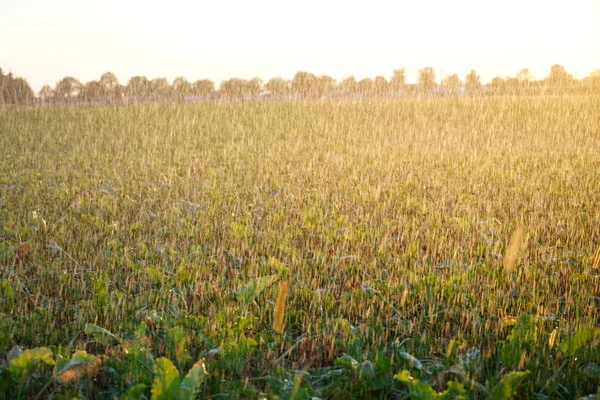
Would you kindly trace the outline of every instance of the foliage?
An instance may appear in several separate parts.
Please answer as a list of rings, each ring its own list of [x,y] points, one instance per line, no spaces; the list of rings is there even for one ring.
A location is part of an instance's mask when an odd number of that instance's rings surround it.
[[[5,104],[29,104],[33,103],[34,94],[27,81],[22,78],[13,76],[10,72],[5,75],[0,67],[0,105]]]

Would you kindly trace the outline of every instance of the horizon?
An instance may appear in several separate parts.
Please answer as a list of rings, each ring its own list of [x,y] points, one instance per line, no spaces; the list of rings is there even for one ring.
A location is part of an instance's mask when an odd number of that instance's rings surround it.
[[[201,6],[178,0],[161,9],[159,2],[119,4],[112,0],[100,5],[64,0],[49,4],[36,0],[24,2],[9,0],[0,6],[0,37],[12,38],[1,44],[0,68],[26,79],[37,94],[44,84],[53,87],[62,77],[71,76],[83,83],[98,79],[102,73],[112,72],[124,86],[131,77],[165,78],[170,82],[181,75],[191,82],[201,79],[211,79],[217,86],[224,80],[236,77],[246,79],[258,77],[266,82],[275,76],[290,80],[298,70],[330,76],[339,82],[350,75],[358,79],[380,75],[389,79],[394,69],[406,68],[407,83],[416,82],[419,68],[434,67],[437,81],[455,73],[462,79],[474,68],[485,84],[496,76],[513,77],[522,69],[527,67],[536,81],[547,77],[553,64],[560,64],[574,77],[582,79],[600,66],[600,28],[600,1],[578,0],[567,8],[538,1],[521,4],[515,0],[484,6],[472,0],[465,0],[452,4],[434,1],[393,7],[385,1],[377,1],[374,6],[358,8],[337,1],[325,4],[310,1],[294,8],[266,0],[257,5],[240,4],[235,1]]]

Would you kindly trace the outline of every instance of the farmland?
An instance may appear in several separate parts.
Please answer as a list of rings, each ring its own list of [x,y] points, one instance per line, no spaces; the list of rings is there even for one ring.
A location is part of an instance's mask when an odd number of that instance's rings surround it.
[[[373,99],[358,101],[256,102],[147,105],[0,107],[0,398],[295,398],[461,398],[578,398],[598,393],[600,381],[600,96],[550,96],[412,99]]]

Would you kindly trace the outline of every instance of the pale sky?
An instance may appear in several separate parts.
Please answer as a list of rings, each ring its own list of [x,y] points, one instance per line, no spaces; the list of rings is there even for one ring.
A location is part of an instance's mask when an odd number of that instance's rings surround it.
[[[507,0],[401,1],[303,0],[295,2],[281,0],[145,1],[131,0],[0,0],[0,68],[27,79],[36,93],[44,83],[52,86],[64,76],[73,76],[83,82],[98,79],[103,72],[113,71],[123,85],[134,75],[172,79],[182,75],[190,81],[207,78],[216,82],[233,77],[250,78],[257,76],[265,80],[278,76],[289,79],[299,70],[328,75],[340,80],[353,74],[357,79],[379,75],[390,77],[393,69],[406,67],[408,81],[414,81],[420,68],[430,66],[436,68],[437,78],[457,72],[462,79],[474,67],[485,83],[495,76],[514,76],[522,68],[529,68],[535,78],[545,78],[553,64],[561,64],[574,76],[583,77],[600,66],[600,0]]]

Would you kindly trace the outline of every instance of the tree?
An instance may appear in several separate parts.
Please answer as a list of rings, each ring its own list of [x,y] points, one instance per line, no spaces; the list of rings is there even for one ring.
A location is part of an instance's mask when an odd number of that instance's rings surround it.
[[[98,99],[104,96],[105,91],[103,87],[100,82],[96,81],[91,81],[86,84],[82,89],[81,94],[85,101],[88,101]]]
[[[81,94],[83,86],[79,81],[72,77],[69,76],[64,78],[56,84],[55,91],[55,96],[59,99],[70,99],[75,98]]]
[[[373,90],[376,95],[383,95],[387,93],[388,91],[388,83],[384,76],[377,76],[374,81],[373,84]]]
[[[182,77],[177,77],[173,82],[171,88],[175,98],[179,100],[179,101],[183,101],[186,97],[190,96],[193,92],[192,84]]]
[[[393,71],[393,75],[389,83],[390,90],[397,91],[403,90],[406,84],[405,70],[403,67],[402,69],[398,69]]]
[[[204,80],[199,80],[195,82],[192,86],[192,91],[195,96],[204,97],[211,97],[215,90],[214,82],[206,79],[202,79]]]
[[[297,72],[292,81],[291,86],[292,92],[297,95],[304,96],[314,96],[316,93],[318,85],[318,78],[314,74],[302,71]]]
[[[364,78],[358,82],[358,90],[361,94],[363,96],[369,96],[373,93],[374,84],[373,80],[369,78]]]
[[[222,82],[220,86],[220,92],[223,97],[227,99],[231,99],[242,98],[246,95],[247,89],[248,81],[238,78],[232,78]]]
[[[441,84],[442,87],[449,90],[453,92],[458,90],[462,85],[462,83],[459,78],[457,74],[453,74],[451,75],[446,77],[442,79]]]
[[[44,85],[41,89],[39,93],[39,95],[43,102],[46,102],[52,99],[54,95],[54,92],[52,88],[48,85]]]
[[[481,87],[480,77],[479,77],[474,69],[466,76],[465,81],[465,88],[468,90],[479,90]]]
[[[518,87],[519,90],[524,92],[528,92],[531,88],[532,84],[532,80],[533,78],[530,72],[527,68],[521,70],[517,73],[516,78],[519,84]]]
[[[527,68],[524,68],[517,73],[516,78],[518,81],[523,82],[530,82],[533,78],[530,72]]]
[[[114,73],[110,72],[105,72],[107,73],[102,74],[100,78],[99,83],[101,90],[100,95],[104,97],[114,98],[119,96],[119,90],[120,86],[117,78]]]
[[[27,81],[22,78],[13,76],[10,72],[5,76],[1,68],[0,70],[0,104],[29,104],[33,102],[34,98],[34,94]]]
[[[567,72],[563,66],[556,64],[551,67],[550,75],[547,79],[549,86],[553,89],[563,89],[563,90],[572,84],[573,79],[571,75],[567,73]]]
[[[345,79],[341,82],[340,87],[346,96],[347,95],[355,95],[358,91],[358,84],[354,76]]]
[[[255,97],[259,96],[261,92],[263,87],[263,83],[261,79],[257,77],[254,77],[254,78],[247,82],[244,92],[245,97]]]
[[[589,85],[594,92],[600,92],[600,69],[595,69],[595,70],[591,72],[590,76],[587,78],[589,81]]]
[[[317,84],[316,93],[319,96],[327,96],[333,93],[335,89],[336,85],[336,81],[331,76],[324,75],[320,77],[319,76]]]
[[[500,94],[505,92],[506,88],[506,82],[501,78],[497,76],[497,77],[493,78],[489,85],[492,91],[496,94]]]
[[[170,91],[170,86],[166,78],[157,78],[150,81],[149,86],[149,92],[152,97],[156,99],[165,99],[169,97]]]
[[[265,85],[265,89],[269,91],[272,96],[277,97],[286,95],[289,90],[289,82],[286,81],[279,77],[273,78]]]
[[[151,91],[151,86],[150,82],[146,77],[142,76],[133,76],[129,81],[125,89],[125,93],[129,96],[136,98],[139,97],[145,97],[149,95]]]
[[[435,79],[435,70],[430,67],[426,67],[419,71],[418,81],[418,85],[421,90],[428,91],[436,87],[437,85]]]

